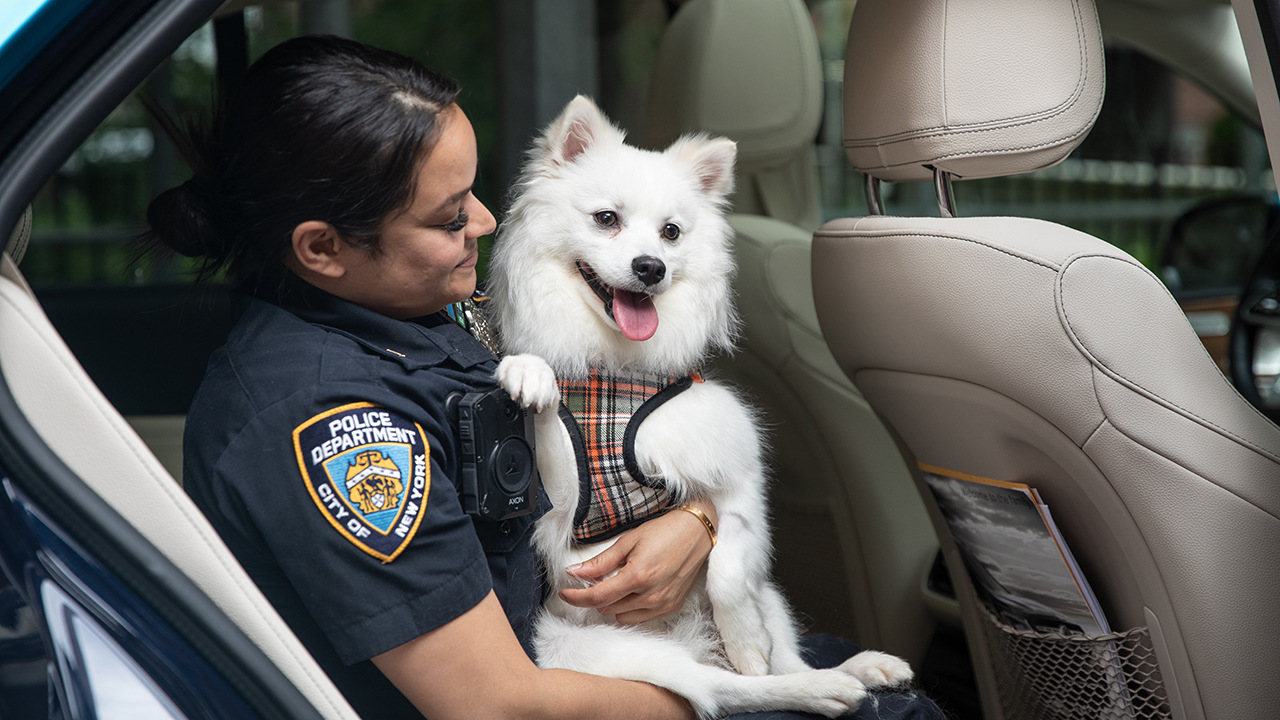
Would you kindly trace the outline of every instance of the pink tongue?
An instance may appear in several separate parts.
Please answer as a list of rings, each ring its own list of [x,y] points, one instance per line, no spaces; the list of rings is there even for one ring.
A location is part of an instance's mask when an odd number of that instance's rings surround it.
[[[614,319],[625,336],[634,341],[644,341],[653,336],[658,326],[658,315],[652,301],[651,296],[615,288],[613,296],[613,311]]]

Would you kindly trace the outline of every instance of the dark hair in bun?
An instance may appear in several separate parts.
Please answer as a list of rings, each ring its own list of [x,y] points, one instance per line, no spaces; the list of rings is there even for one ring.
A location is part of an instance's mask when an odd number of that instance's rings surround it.
[[[157,196],[148,207],[149,242],[201,260],[200,277],[207,280],[225,266],[231,280],[252,290],[280,280],[294,227],[303,222],[316,219],[331,224],[344,240],[371,253],[378,253],[381,225],[396,211],[407,206],[415,191],[416,171],[439,135],[438,115],[456,100],[458,85],[405,56],[333,36],[307,36],[289,40],[270,50],[250,67],[235,97],[217,103],[209,126],[192,123],[183,128],[150,106],[194,173],[192,179]]]

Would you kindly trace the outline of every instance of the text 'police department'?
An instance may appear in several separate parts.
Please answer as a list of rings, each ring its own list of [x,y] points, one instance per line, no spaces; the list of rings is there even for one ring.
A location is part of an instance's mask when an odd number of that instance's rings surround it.
[[[414,445],[416,436],[415,431],[394,426],[390,414],[384,411],[371,411],[362,413],[352,413],[330,422],[328,426],[332,438],[312,448],[311,453],[313,466],[349,448],[377,442],[392,442]]]

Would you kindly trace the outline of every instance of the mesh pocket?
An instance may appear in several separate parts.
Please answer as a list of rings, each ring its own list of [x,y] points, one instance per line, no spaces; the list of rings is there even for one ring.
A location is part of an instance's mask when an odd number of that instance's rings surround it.
[[[1005,720],[1149,720],[1171,718],[1168,699],[1158,668],[1148,629],[1141,626],[1121,633],[1092,636],[1062,636],[1015,629],[1001,622],[980,604],[983,624]]]

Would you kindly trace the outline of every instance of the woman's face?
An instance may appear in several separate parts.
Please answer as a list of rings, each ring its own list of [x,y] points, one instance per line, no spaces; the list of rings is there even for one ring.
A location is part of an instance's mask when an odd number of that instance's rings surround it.
[[[418,171],[415,194],[406,210],[390,218],[382,230],[379,253],[372,255],[360,254],[347,264],[341,297],[398,320],[427,315],[470,296],[475,291],[478,238],[494,231],[496,219],[471,192],[477,169],[476,141],[470,122],[458,106],[452,105],[441,113],[442,133]]]

